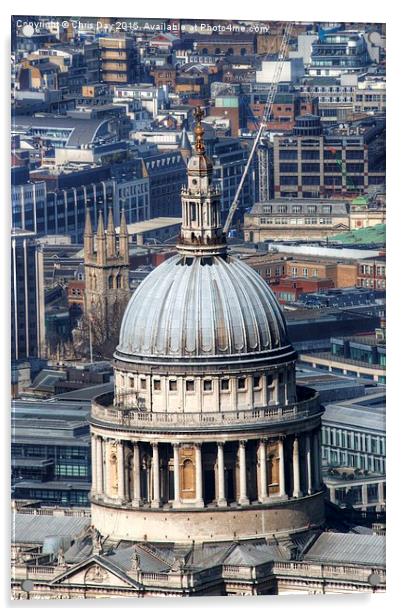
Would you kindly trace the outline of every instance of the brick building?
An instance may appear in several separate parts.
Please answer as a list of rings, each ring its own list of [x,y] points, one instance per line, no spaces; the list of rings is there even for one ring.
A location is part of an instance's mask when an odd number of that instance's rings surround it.
[[[261,277],[270,285],[277,284],[286,274],[286,267],[287,261],[290,257],[283,256],[275,254],[265,254],[263,255],[259,255],[248,257],[244,259],[247,264],[260,274]]]
[[[357,282],[357,266],[355,261],[323,259],[301,257],[294,257],[293,259],[286,262],[286,276],[291,277],[302,277],[308,279],[331,279],[334,287],[340,288],[344,288],[356,286]]]
[[[317,278],[312,279],[300,278],[284,278],[277,284],[270,287],[280,303],[294,302],[298,300],[301,294],[306,293],[313,293],[335,287],[332,279],[326,278],[327,279]]]
[[[267,125],[267,130],[272,130],[289,131],[293,129],[296,123],[296,118],[301,115],[317,113],[318,107],[318,102],[317,98],[310,98],[303,96],[298,92],[292,93],[285,93],[279,92],[276,96],[271,110],[270,119]],[[260,122],[264,114],[268,92],[255,92],[250,94],[249,115],[247,122],[247,128],[250,130],[255,130],[256,125]]]
[[[116,85],[135,83],[139,81],[140,77],[140,65],[138,52],[136,47],[134,39],[116,35],[114,36],[99,38],[98,42],[100,51],[99,56],[101,81],[110,84],[118,84]]]
[[[357,268],[357,286],[375,289],[386,289],[386,259],[385,254],[374,258],[366,258],[358,261]]]
[[[67,290],[67,301],[69,306],[73,305],[77,306],[77,305],[83,309],[84,305],[85,284],[85,280],[73,280],[68,283]]]

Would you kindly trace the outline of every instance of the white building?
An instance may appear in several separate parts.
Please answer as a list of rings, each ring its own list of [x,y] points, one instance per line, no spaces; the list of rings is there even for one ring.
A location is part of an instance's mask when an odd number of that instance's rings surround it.
[[[299,57],[296,57],[284,62],[279,80],[279,82],[298,82],[305,74],[303,59]],[[273,81],[275,73],[279,60],[271,60],[267,61],[263,61],[261,70],[256,71],[256,83],[270,83]]]

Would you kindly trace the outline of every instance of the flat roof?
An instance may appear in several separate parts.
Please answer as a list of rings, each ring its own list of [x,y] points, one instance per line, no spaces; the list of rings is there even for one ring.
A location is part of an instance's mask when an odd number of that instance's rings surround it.
[[[114,386],[113,382],[109,382],[100,384],[82,388],[60,394],[57,395],[57,400],[68,401],[76,401],[89,402],[96,396],[113,390]]]
[[[322,417],[323,424],[337,424],[347,426],[352,426],[361,429],[370,430],[385,434],[386,420],[386,412],[385,405],[381,406],[371,406],[362,404],[361,401],[368,401],[368,397],[363,398],[359,398],[346,402],[328,404]],[[384,398],[384,393],[378,393],[378,398]],[[376,395],[369,398],[374,399]]]
[[[177,226],[181,225],[182,221],[182,217],[156,217],[148,220],[136,223],[132,223],[127,225],[129,235],[134,235],[167,227],[173,226]],[[120,227],[117,227],[115,232],[120,233]]]

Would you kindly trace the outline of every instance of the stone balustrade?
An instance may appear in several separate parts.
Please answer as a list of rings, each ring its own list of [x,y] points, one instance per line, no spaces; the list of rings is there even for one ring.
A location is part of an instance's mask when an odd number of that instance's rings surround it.
[[[132,408],[120,407],[118,399],[113,401],[111,394],[105,394],[96,398],[92,405],[92,418],[131,428],[157,427],[161,429],[166,428],[179,428],[212,427],[271,424],[286,422],[305,418],[320,412],[319,394],[309,389],[310,395],[307,399],[302,399],[295,403],[287,405],[279,405],[233,411],[211,412],[154,412]]]

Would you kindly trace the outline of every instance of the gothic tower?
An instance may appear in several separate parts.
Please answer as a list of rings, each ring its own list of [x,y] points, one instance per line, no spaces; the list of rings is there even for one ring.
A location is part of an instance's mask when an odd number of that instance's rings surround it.
[[[85,298],[85,314],[90,316],[95,326],[99,326],[106,338],[111,334],[116,326],[116,321],[119,322],[130,297],[129,282],[129,266],[128,233],[124,211],[121,216],[119,237],[117,239],[112,210],[109,210],[107,227],[105,231],[102,213],[99,213],[97,229],[96,233],[93,232],[89,210],[87,210],[84,237]]]

